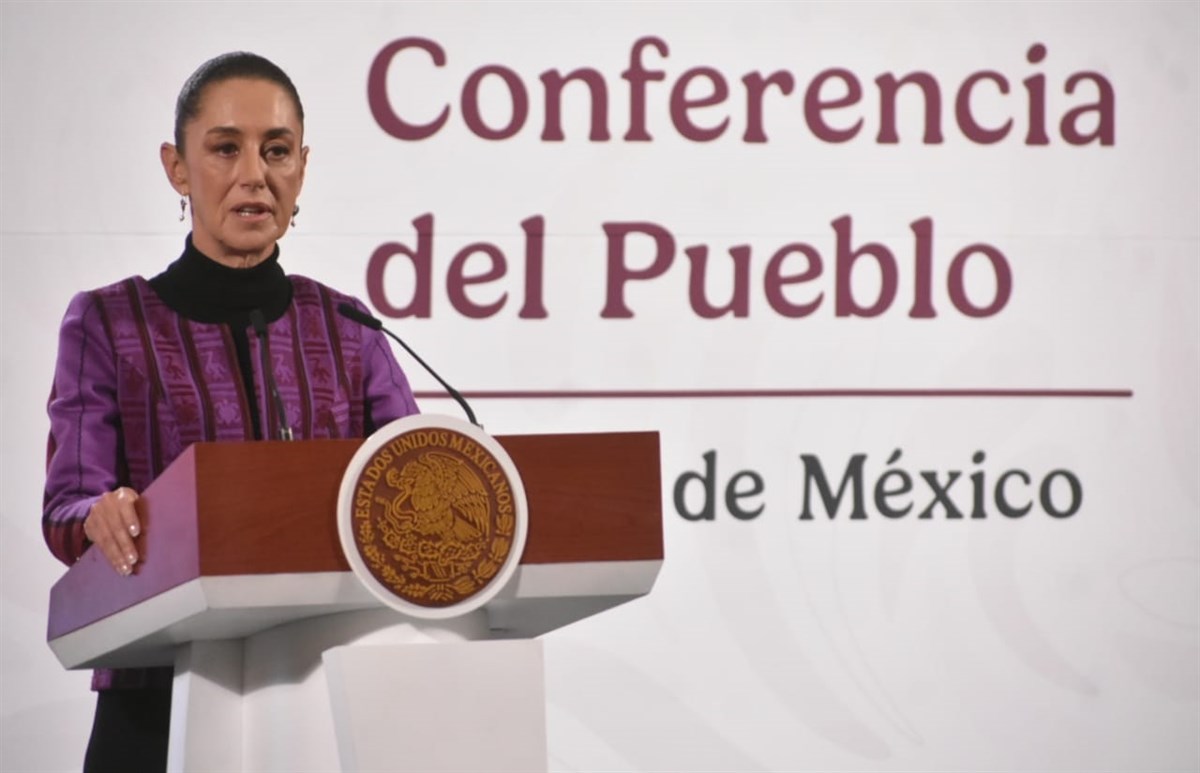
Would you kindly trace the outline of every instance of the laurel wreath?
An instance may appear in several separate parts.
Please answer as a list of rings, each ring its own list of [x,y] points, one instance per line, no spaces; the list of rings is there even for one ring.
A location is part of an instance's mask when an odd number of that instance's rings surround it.
[[[498,515],[495,524],[495,534],[482,559],[484,543],[433,546],[431,541],[421,541],[410,534],[403,534],[381,521],[378,532],[370,518],[358,522],[359,547],[363,558],[376,578],[400,597],[430,603],[451,603],[474,593],[485,585],[496,575],[511,551],[516,519],[513,514]],[[445,555],[451,547],[464,550],[452,557]],[[390,555],[380,548],[378,541],[390,550]],[[436,574],[448,574],[452,576],[435,576],[434,568],[439,570]],[[403,573],[396,570],[393,562],[399,565]],[[431,549],[442,555],[433,555]]]

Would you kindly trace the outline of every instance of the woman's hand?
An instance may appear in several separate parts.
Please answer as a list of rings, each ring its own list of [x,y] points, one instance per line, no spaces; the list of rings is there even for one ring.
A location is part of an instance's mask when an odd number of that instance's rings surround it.
[[[92,506],[84,524],[84,533],[94,546],[100,549],[118,573],[127,576],[132,574],[134,565],[139,559],[133,539],[141,532],[141,526],[134,504],[139,494],[126,486],[101,496]]]

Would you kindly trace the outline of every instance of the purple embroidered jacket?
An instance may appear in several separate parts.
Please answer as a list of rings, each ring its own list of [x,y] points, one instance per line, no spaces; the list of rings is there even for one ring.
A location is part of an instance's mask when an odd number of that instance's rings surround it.
[[[67,565],[76,561],[87,546],[82,525],[94,501],[103,493],[124,485],[142,492],[188,445],[198,441],[254,439],[250,411],[267,418],[264,436],[277,436],[276,418],[267,403],[257,338],[249,334],[256,395],[247,397],[228,325],[190,321],[166,306],[143,277],[136,277],[73,297],[61,327],[58,357],[48,410],[51,422],[42,528],[51,551]],[[340,316],[336,304],[348,301],[365,312],[361,303],[305,277],[291,276],[292,301],[283,315],[269,324],[268,351],[285,409],[296,438],[363,437],[386,422],[418,411],[410,388],[383,335]],[[146,684],[145,672],[98,672],[93,680],[93,688]]]

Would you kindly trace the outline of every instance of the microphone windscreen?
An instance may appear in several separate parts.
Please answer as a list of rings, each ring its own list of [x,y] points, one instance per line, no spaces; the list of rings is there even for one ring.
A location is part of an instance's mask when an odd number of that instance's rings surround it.
[[[344,316],[352,320],[375,330],[380,330],[383,324],[380,320],[359,310],[352,305],[346,302],[341,302],[337,308],[338,312]]]

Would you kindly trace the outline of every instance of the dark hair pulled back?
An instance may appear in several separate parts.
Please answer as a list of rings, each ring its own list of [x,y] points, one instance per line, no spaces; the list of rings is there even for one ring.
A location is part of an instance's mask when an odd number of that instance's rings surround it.
[[[242,78],[264,80],[274,83],[284,89],[293,101],[302,127],[304,122],[304,112],[297,90],[289,77],[282,69],[266,58],[252,53],[239,51],[222,54],[209,60],[200,66],[186,81],[177,99],[175,113],[174,136],[175,144],[180,153],[184,153],[184,127],[199,114],[203,92],[210,85],[232,79]]]

